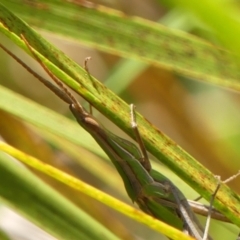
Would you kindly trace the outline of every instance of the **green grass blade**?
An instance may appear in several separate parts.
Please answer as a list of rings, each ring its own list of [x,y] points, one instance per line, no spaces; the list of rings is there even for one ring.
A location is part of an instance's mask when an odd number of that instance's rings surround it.
[[[2,199],[13,208],[21,213],[36,224],[57,238],[65,240],[68,239],[104,239],[115,239],[119,239],[79,209],[69,201],[67,200],[54,190],[40,180],[24,167],[20,167],[18,163],[14,162],[1,152],[0,155],[0,172],[2,184],[0,186],[0,194]]]
[[[61,138],[62,137],[67,140],[73,143],[81,146],[91,151],[93,146],[96,154],[103,156],[103,152],[93,140],[89,134],[81,128],[79,126],[77,123],[70,120],[49,109],[45,108],[34,102],[4,87],[0,86],[0,96],[1,94],[0,103],[0,108],[9,113],[21,118],[25,121],[30,123],[40,128],[53,133]],[[46,116],[48,116],[48,121],[46,121]],[[28,114],[32,112],[36,114]],[[65,126],[69,126],[66,129]]]
[[[192,238],[174,228],[163,223],[146,214],[141,211],[135,209],[104,193],[69,175],[65,173],[26,154],[21,152],[2,142],[0,142],[0,149],[5,152],[18,159],[24,163],[64,183],[69,186],[78,190],[96,199],[101,202],[110,206],[116,210],[121,212],[138,221],[145,224],[151,228],[164,234],[172,239],[184,239],[188,240],[192,239]],[[104,232],[99,232],[98,236],[94,236],[86,235],[91,239],[117,239],[115,238],[107,238]],[[87,239],[84,235],[80,238],[74,238],[70,236],[61,239]],[[35,182],[31,182],[29,178],[24,180],[31,183],[31,186],[35,185]],[[51,194],[48,199],[53,205],[57,204],[50,198]],[[20,182],[21,185],[24,181],[19,181],[19,179],[15,178],[15,182]],[[9,177],[5,179],[9,183],[10,174],[5,174]],[[23,190],[22,185],[19,189],[20,193]],[[37,200],[36,202],[36,206],[41,206]],[[86,226],[90,226],[90,223],[85,222]],[[35,193],[36,188],[32,187],[33,192]],[[16,194],[13,190],[12,195],[16,196]],[[68,223],[74,225],[75,225],[73,221]],[[19,199],[17,199],[17,203],[20,203]],[[56,214],[58,219],[60,214]],[[57,222],[55,218],[53,223]],[[68,222],[64,217],[63,220]],[[59,230],[63,231],[63,227]],[[45,195],[40,197],[45,198]],[[21,199],[21,194],[19,195],[20,199]],[[24,173],[22,177],[25,177]],[[15,184],[12,181],[11,184]],[[6,164],[4,161],[4,166]],[[25,199],[24,196],[22,199]]]
[[[42,8],[33,5],[21,4],[17,1],[8,1],[6,0],[1,2],[21,17],[32,26],[77,40],[86,45],[114,54],[124,57],[135,59],[159,67],[171,70],[182,75],[237,90],[240,90],[238,65],[232,58],[231,54],[215,46],[192,35],[165,27],[159,24],[136,17],[129,17],[120,12],[99,6],[95,9],[89,9],[75,5],[66,1],[41,1]],[[9,25],[3,18],[6,13],[3,8],[0,12],[4,24]],[[198,3],[200,6],[205,4]],[[32,41],[32,45],[36,48]]]

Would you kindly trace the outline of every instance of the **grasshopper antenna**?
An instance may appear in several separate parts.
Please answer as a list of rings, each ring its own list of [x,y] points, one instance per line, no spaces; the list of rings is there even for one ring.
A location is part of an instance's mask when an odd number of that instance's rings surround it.
[[[64,101],[69,104],[73,103],[72,102],[72,101],[68,95],[64,94],[62,90],[57,87],[49,81],[44,78],[38,74],[34,71],[19,58],[14,54],[11,52],[0,43],[0,47],[3,50],[14,59],[23,67],[36,78],[41,82],[48,88],[50,89],[58,96]]]
[[[74,106],[74,108],[75,108],[82,113],[86,112],[76,99],[61,81],[55,76],[49,70],[42,62],[36,54],[33,49],[28,42],[25,37],[21,33],[21,37],[25,43],[29,50],[32,54],[36,60],[48,74],[51,78],[57,85],[59,88],[58,87],[56,92],[56,88],[52,83],[50,88],[53,92],[67,103]],[[29,72],[33,74],[33,70],[32,70]],[[66,95],[65,96],[63,99],[62,96],[62,95]],[[34,71],[34,76],[36,76],[36,74]],[[59,96],[59,92],[62,94],[60,95]],[[29,69],[31,68],[27,68],[27,70]],[[55,88],[51,87],[54,86]],[[39,77],[38,79],[40,80]]]

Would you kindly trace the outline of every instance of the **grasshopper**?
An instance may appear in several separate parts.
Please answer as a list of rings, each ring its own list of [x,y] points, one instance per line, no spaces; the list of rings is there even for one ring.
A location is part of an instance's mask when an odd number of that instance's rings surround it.
[[[18,58],[2,46],[0,46],[18,62],[64,101],[69,104],[69,108],[79,124],[92,136],[108,156],[114,165],[121,177],[128,195],[133,202],[136,202],[143,211],[155,217],[176,228],[184,231],[198,240],[203,240],[204,231],[201,225],[191,209],[187,200],[183,194],[170,180],[160,173],[152,169],[146,150],[137,127],[134,110],[134,106],[130,104],[131,116],[131,122],[133,130],[139,143],[140,151],[138,147],[131,142],[117,136],[106,129],[89,113],[79,103],[61,81],[56,78],[40,60],[23,36],[21,37],[34,57],[57,85],[57,87],[37,74]],[[210,236],[204,239],[212,240]]]

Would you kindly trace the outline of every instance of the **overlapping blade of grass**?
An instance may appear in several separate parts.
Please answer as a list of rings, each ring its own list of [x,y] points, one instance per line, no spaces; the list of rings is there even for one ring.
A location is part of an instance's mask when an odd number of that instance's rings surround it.
[[[61,138],[63,138],[73,143],[81,146],[91,151],[93,147],[97,155],[103,156],[103,151],[100,150],[89,134],[85,131],[76,123],[62,116],[55,112],[45,108],[34,102],[12,91],[0,86],[0,96],[1,94],[0,103],[0,108],[12,114],[17,117],[19,117],[25,121],[30,123],[40,128],[53,133]],[[46,116],[48,116],[48,120],[46,122]],[[35,114],[28,114],[33,112]],[[69,126],[66,129],[65,126]],[[77,137],[81,135],[81,138]]]
[[[120,12],[97,5],[95,8],[86,8],[64,0],[60,1],[58,0],[52,1],[44,0],[38,5],[23,3],[21,4],[16,0],[11,1],[3,0],[2,3],[14,12],[20,16],[31,25],[47,31],[53,32],[78,41],[86,45],[114,54],[124,57],[135,59],[159,67],[169,69],[182,75],[237,90],[240,90],[240,85],[238,80],[240,76],[238,69],[239,64],[235,63],[232,59],[231,54],[209,43],[189,34],[167,28],[157,23],[148,21],[137,17],[129,17]]]
[[[141,211],[131,207],[108,195],[67,174],[28,155],[19,151],[4,143],[0,143],[0,149],[5,152],[15,157],[24,163],[62,182],[67,185],[80,191],[94,198],[132,218],[135,220],[145,224],[151,228],[164,234],[172,239],[184,239],[188,240],[193,239],[180,231],[157,220]],[[42,208],[41,200],[46,198],[45,194],[37,195],[39,194],[38,190],[41,189],[39,184],[34,189],[37,180],[31,181],[33,177],[29,180],[30,173],[25,178],[25,173],[20,171],[26,171],[26,169],[23,170],[15,165],[15,170],[13,174],[9,174],[14,170],[14,164],[11,165],[11,160],[7,165],[3,158],[0,162],[4,167],[1,172],[5,172],[6,165],[10,167],[6,169],[10,171],[5,174],[5,179],[9,185],[19,183],[20,186],[16,186],[22,194],[14,192],[12,186],[9,186],[11,189],[6,191],[6,188],[0,188],[2,197],[3,196],[8,200],[9,197],[12,204],[12,197],[18,194],[19,198],[14,203],[17,205],[31,204],[24,200],[35,201],[32,203],[32,208],[29,208],[30,216],[35,216],[34,211],[38,212],[37,208]],[[63,214],[62,213],[66,208],[62,205],[60,208],[56,203],[53,198],[54,194],[50,194],[47,201],[51,203],[51,207],[45,203],[41,212],[44,216],[49,209],[56,214],[53,214],[55,218],[51,220],[54,226],[58,227],[59,231],[61,232],[66,230],[65,226],[61,226],[62,222],[67,222],[73,229],[77,224],[81,225],[83,220],[85,226],[91,226],[91,222],[83,219],[77,219],[76,216],[78,217],[77,213],[73,214],[73,211],[67,212],[76,222],[72,221]],[[79,232],[83,235],[79,238],[74,235],[70,235],[70,232],[65,233],[65,236],[58,239],[118,239],[114,237],[109,238],[104,231],[98,232],[98,228],[90,235],[87,230],[91,231],[90,228],[86,230],[82,227]],[[13,181],[9,181],[10,177],[15,177]],[[28,189],[32,190],[30,197],[29,193]],[[75,210],[72,208],[68,207],[67,210]],[[61,203],[61,199],[56,202],[61,204]],[[39,213],[39,220],[42,216]],[[25,188],[22,184],[26,184]],[[48,222],[50,222],[49,218]]]
[[[1,151],[0,156],[0,177],[1,175],[0,194],[1,198],[11,207],[25,216],[37,225],[57,238],[65,240],[68,239],[118,239],[118,238],[85,213],[78,208],[68,200],[63,197],[53,189],[39,179],[27,169],[11,159]]]

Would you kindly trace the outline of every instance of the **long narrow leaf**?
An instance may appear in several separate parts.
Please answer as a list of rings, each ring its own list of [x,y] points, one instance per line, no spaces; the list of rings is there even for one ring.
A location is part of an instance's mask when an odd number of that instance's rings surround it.
[[[0,195],[3,200],[17,211],[21,213],[36,224],[51,234],[59,239],[64,239],[62,240],[71,239],[75,240],[82,239],[117,239],[119,239],[85,213],[79,209],[68,200],[63,197],[58,193],[40,180],[28,170],[11,159],[1,152],[0,155],[0,174],[1,178],[0,191]]]
[[[9,1],[3,0],[3,4],[20,16],[32,26],[74,39],[86,45],[114,54],[124,57],[135,59],[159,67],[169,69],[182,75],[234,89],[239,91],[240,85],[238,80],[240,76],[238,69],[238,64],[234,62],[230,53],[196,37],[176,30],[169,29],[157,23],[148,21],[137,17],[129,17],[120,12],[107,8],[99,6],[91,9],[83,7],[74,4],[75,1],[61,1],[57,0],[49,2],[48,0],[41,1],[40,5],[24,3],[20,4],[18,0]],[[200,1],[198,4],[203,5]]]
[[[24,163],[64,183],[71,187],[76,189],[110,206],[116,210],[121,212],[138,221],[147,225],[155,230],[160,232],[164,234],[172,239],[184,239],[188,240],[193,239],[176,229],[161,222],[146,214],[139,210],[137,210],[102,192],[71,176],[49,165],[45,164],[38,160],[26,154],[21,152],[2,142],[0,142],[0,149],[5,152],[15,157]],[[102,233],[98,233],[101,239],[107,239],[103,232]],[[89,239],[97,239],[95,235],[95,238],[89,234]],[[37,206],[41,206],[37,200],[35,203]],[[49,201],[54,204],[55,203],[50,197]],[[56,214],[57,220],[58,220],[60,214]],[[77,238],[72,238],[69,237],[64,239],[77,239]],[[69,226],[71,224],[75,226],[74,222],[72,223],[69,222]],[[30,186],[36,183],[31,182]],[[20,184],[25,182],[20,180]],[[64,217],[62,221],[67,221]],[[88,222],[84,223],[88,226]],[[15,196],[16,193],[11,193]],[[21,203],[19,200],[17,203]],[[84,238],[78,238],[79,240]],[[4,161],[4,166],[6,164]],[[114,237],[110,239],[115,239]],[[16,181],[19,181],[17,178]],[[18,188],[22,191],[22,189]],[[95,229],[93,232],[95,233]],[[10,175],[7,176],[10,177]]]

